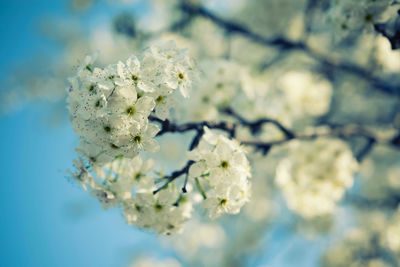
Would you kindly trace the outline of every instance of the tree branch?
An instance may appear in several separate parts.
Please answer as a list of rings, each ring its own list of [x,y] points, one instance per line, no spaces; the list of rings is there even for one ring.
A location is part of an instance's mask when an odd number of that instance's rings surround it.
[[[237,120],[239,124],[248,127],[253,135],[260,133],[262,124],[270,123],[276,126],[286,136],[282,139],[268,142],[258,141],[247,141],[243,140],[239,142],[246,146],[250,146],[266,155],[273,146],[284,144],[292,140],[313,140],[322,137],[335,137],[345,139],[352,137],[362,137],[366,139],[367,143],[356,155],[357,160],[361,161],[372,149],[376,143],[380,143],[393,146],[400,149],[400,134],[395,137],[391,140],[380,140],[371,132],[359,125],[327,125],[330,129],[328,132],[305,134],[296,133],[282,125],[281,123],[273,119],[263,118],[253,121],[248,121],[229,107],[221,111],[225,114],[231,116]],[[164,121],[151,115],[148,119],[161,124],[161,130],[156,136],[160,136],[166,133],[180,132],[181,133],[194,130],[197,132],[191,142],[189,150],[195,149],[198,145],[200,140],[204,133],[204,125],[211,129],[219,129],[229,134],[231,138],[235,137],[236,124],[232,124],[227,122],[221,122],[217,123],[204,121],[196,123],[192,122],[179,125],[166,120]],[[170,175],[165,177],[168,181],[152,193],[155,194],[166,187],[172,182],[182,175],[187,174],[191,165],[196,162],[189,160],[184,167],[179,170],[175,171]],[[185,185],[182,189],[185,194]]]
[[[163,178],[168,179],[168,181],[160,187],[152,192],[155,194],[159,192],[161,190],[165,188],[172,182],[182,175],[185,174],[187,174],[191,165],[195,163],[194,161],[190,160],[189,160],[183,168],[174,172],[169,176]]]
[[[275,120],[267,118],[262,118],[255,121],[251,121],[247,120],[243,117],[234,111],[232,108],[228,107],[221,111],[224,113],[235,118],[236,119],[244,126],[249,127],[250,131],[254,135],[260,132],[261,130],[262,125],[265,124],[270,123],[276,126],[288,139],[292,139],[295,138],[295,134],[292,131],[285,127],[279,122]]]
[[[294,133],[294,137],[292,138],[286,136],[285,138],[278,140],[268,142],[256,141],[241,141],[241,144],[254,147],[256,151],[260,151],[266,154],[272,146],[280,145],[288,142],[295,139],[298,140],[313,140],[322,137],[335,137],[343,139],[347,139],[351,137],[362,137],[366,139],[367,143],[365,147],[355,156],[360,161],[371,151],[374,145],[378,143],[395,147],[395,148],[400,149],[400,142],[396,143],[396,138],[400,138],[400,137],[396,137],[392,140],[381,140],[371,132],[361,126],[357,125],[348,125],[344,126],[330,125],[326,125],[330,127],[330,131],[321,133],[303,134],[298,134]]]
[[[235,125],[227,122],[217,122],[219,123],[205,121],[197,123],[195,122],[184,123],[179,125],[168,120],[162,120],[158,118],[153,116],[149,116],[150,121],[158,122],[161,126],[160,132],[158,132],[157,136],[161,136],[167,133],[172,133],[176,132],[183,133],[189,131],[195,131],[199,132],[203,131],[204,126],[205,126],[211,129],[216,129],[221,130],[227,133],[232,137],[235,135]]]
[[[227,32],[232,33],[239,34],[257,43],[267,46],[271,46],[283,50],[298,50],[305,53],[319,62],[327,73],[333,70],[339,70],[347,72],[357,76],[367,81],[383,93],[390,94],[400,95],[400,86],[395,83],[390,83],[373,75],[371,71],[365,69],[351,62],[341,62],[325,56],[311,49],[306,43],[289,40],[284,37],[267,38],[252,31],[246,27],[236,22],[219,17],[203,7],[183,2],[181,5],[181,10],[186,13],[192,16],[200,16],[208,19],[218,26],[226,30]]]

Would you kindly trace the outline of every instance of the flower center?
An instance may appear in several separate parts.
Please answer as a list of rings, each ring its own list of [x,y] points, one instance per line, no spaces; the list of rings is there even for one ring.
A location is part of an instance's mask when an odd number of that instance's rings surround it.
[[[131,79],[136,82],[137,80],[138,82],[139,78],[136,74],[132,74]]]
[[[100,99],[96,101],[95,106],[96,107],[98,108],[102,107],[101,102],[101,100]]]
[[[91,84],[88,89],[90,91],[88,92],[93,92],[95,88],[95,85],[93,84]]]
[[[227,169],[229,166],[229,162],[227,161],[222,161],[220,166],[225,169]]]
[[[130,106],[126,109],[126,113],[130,116],[134,115],[135,111],[135,110],[134,106]]]
[[[228,200],[227,199],[223,199],[220,201],[220,205],[223,207],[225,207],[227,204]]]
[[[373,15],[371,14],[366,14],[364,18],[366,22],[372,22],[373,20]]]
[[[141,142],[141,136],[138,135],[134,137],[133,140],[134,142],[138,144],[139,143]]]
[[[223,87],[223,83],[220,82],[216,84],[216,88],[218,89],[222,89]]]
[[[156,204],[155,207],[156,211],[161,211],[163,208],[163,206],[159,204]]]
[[[157,97],[155,101],[157,102],[155,103],[162,103],[164,99],[164,97],[160,95],[160,96]]]
[[[203,102],[205,103],[209,103],[210,102],[210,98],[208,96],[204,96],[202,99]]]

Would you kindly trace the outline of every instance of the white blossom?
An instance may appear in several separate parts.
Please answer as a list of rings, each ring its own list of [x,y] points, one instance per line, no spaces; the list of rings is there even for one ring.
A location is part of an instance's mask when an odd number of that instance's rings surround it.
[[[391,0],[381,0],[377,1],[369,0],[336,0],[332,2],[331,6],[326,15],[326,23],[334,29],[335,38],[340,39],[354,32],[366,29],[371,30],[374,23],[381,21],[384,14],[392,2]]]
[[[190,167],[189,174],[189,178],[198,179],[200,185],[204,186],[206,199],[203,203],[208,210],[211,218],[215,218],[225,213],[235,214],[239,212],[241,207],[249,200],[249,191],[250,185],[249,181],[250,175],[250,167],[244,151],[237,141],[229,139],[222,135],[217,135],[204,126],[205,133],[197,148],[189,153],[189,157],[196,162]]]
[[[76,171],[70,173],[72,177],[100,202],[104,209],[121,206],[123,210],[123,214],[128,224],[154,231],[161,234],[170,234],[181,230],[183,223],[191,217],[192,207],[191,200],[180,194],[175,185],[171,184],[166,188],[154,195],[155,185],[155,179],[151,176],[150,172],[153,168],[153,160],[144,161],[138,156],[132,159],[120,157],[106,164],[100,165],[101,164],[92,165],[92,169],[89,170],[82,159],[75,161]]]
[[[126,63],[121,62],[109,65],[103,69],[94,67],[94,57],[86,57],[78,71],[77,76],[70,78],[71,86],[68,91],[68,107],[73,128],[77,135],[81,137],[86,146],[80,146],[80,153],[88,156],[90,161],[100,157],[100,162],[105,162],[110,159],[120,156],[133,158],[143,149],[149,152],[156,152],[159,147],[154,138],[158,131],[156,126],[148,122],[148,118],[157,105],[155,114],[164,120],[169,116],[169,111],[176,102],[174,91],[178,88],[183,96],[187,98],[193,76],[193,64],[186,51],[177,49],[172,41],[167,43],[155,45],[146,50],[140,58],[133,55],[127,59]],[[92,149],[97,151],[100,156],[93,155]],[[92,152],[84,152],[87,147]]]
[[[278,166],[276,172],[276,183],[283,193],[290,209],[306,218],[310,218],[333,213],[336,203],[343,197],[345,190],[353,185],[354,172],[357,170],[358,166],[357,162],[347,145],[342,141],[335,139],[326,139],[322,138],[314,141],[294,141],[290,144],[291,148],[289,156],[281,161]]]
[[[137,192],[134,197],[123,202],[123,211],[128,224],[132,224],[138,227],[155,230],[157,232],[161,234],[169,234],[181,230],[184,222],[190,218],[192,210],[192,203],[184,197],[180,197],[176,187],[171,185],[167,188],[162,190],[156,194],[151,191],[147,191],[145,190]]]
[[[400,253],[400,206],[399,206],[394,214],[393,214],[391,219],[388,224],[383,231],[381,239],[382,239],[382,243],[392,251],[397,254],[399,255]]]

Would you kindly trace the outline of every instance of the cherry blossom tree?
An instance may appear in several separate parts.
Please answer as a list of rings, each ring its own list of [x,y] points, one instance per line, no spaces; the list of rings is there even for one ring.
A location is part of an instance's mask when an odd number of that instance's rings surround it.
[[[173,247],[180,261],[138,258],[132,266],[256,266],[266,248],[262,238],[277,226],[286,226],[293,235],[299,234],[311,238],[330,237],[332,241],[320,257],[321,266],[398,266],[400,262],[400,66],[400,2],[392,0],[275,0],[251,1],[173,0],[128,1],[72,0],[71,4],[80,15],[97,4],[126,9],[107,22],[110,27],[90,28],[88,34],[77,27],[54,23],[46,28],[46,33],[66,44],[56,61],[49,60],[47,66],[52,72],[20,74],[17,85],[10,79],[10,88],[20,88],[4,92],[2,99],[18,96],[21,101],[32,101],[52,96],[56,106],[67,106],[70,123],[79,140],[69,177],[100,202],[104,209],[118,208],[128,224],[159,234],[159,239]]]

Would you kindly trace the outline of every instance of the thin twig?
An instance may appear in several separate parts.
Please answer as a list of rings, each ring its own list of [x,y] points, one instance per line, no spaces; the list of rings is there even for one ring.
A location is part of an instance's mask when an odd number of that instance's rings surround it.
[[[374,145],[376,142],[375,138],[369,137],[368,136],[366,145],[357,153],[356,158],[360,163],[367,155],[372,149]]]
[[[183,185],[182,190],[183,193],[187,193],[187,188],[186,190],[189,175],[188,174],[187,172],[186,175],[185,180]]]
[[[157,189],[153,191],[153,194],[155,194],[159,192],[161,190],[167,187],[169,184],[182,175],[188,173],[190,166],[195,163],[194,161],[190,160],[189,160],[183,168],[174,172],[169,176],[163,178],[168,179],[168,181],[163,185]]]

